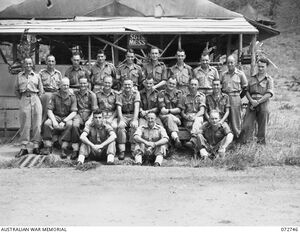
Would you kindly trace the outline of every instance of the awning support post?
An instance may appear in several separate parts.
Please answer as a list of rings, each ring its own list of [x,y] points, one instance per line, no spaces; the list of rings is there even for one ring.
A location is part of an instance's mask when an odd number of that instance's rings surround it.
[[[256,62],[256,55],[255,51],[257,36],[256,34],[252,36],[251,45],[251,63],[250,74],[251,76],[254,75]]]
[[[238,65],[241,66],[241,58],[243,46],[243,34],[239,34],[239,41],[238,56]]]
[[[181,50],[182,48],[182,37],[183,36],[179,35],[178,42],[178,49]]]
[[[88,36],[88,60],[89,66],[91,63],[91,38],[92,37]]]

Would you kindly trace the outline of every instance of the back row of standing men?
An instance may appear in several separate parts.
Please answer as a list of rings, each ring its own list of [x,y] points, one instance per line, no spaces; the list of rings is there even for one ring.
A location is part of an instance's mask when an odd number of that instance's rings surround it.
[[[127,139],[127,129],[129,130],[131,150],[138,164],[142,163],[141,158],[146,152],[156,156],[155,164],[160,165],[166,153],[167,143],[170,136],[176,147],[182,147],[178,134],[178,126],[183,125],[191,132],[191,140],[185,145],[194,149],[194,153],[205,157],[211,154],[224,154],[226,149],[234,137],[244,142],[253,134],[254,122],[258,122],[258,142],[265,143],[266,126],[269,112],[268,107],[269,99],[273,94],[273,79],[265,72],[269,60],[261,58],[258,62],[258,73],[247,79],[244,73],[236,68],[236,62],[233,56],[229,56],[227,60],[227,71],[220,76],[217,69],[209,65],[209,54],[202,54],[199,67],[193,69],[184,62],[186,55],[182,49],[176,52],[177,63],[167,71],[165,64],[159,61],[159,49],[153,47],[150,52],[150,61],[141,67],[134,63],[135,56],[133,50],[128,50],[126,54],[126,62],[116,69],[112,64],[107,62],[104,51],[100,50],[97,55],[97,61],[90,70],[80,65],[81,58],[79,54],[74,54],[71,58],[73,65],[67,69],[63,78],[60,72],[55,69],[55,57],[51,55],[46,56],[47,68],[43,69],[37,74],[32,71],[33,63],[31,58],[25,59],[25,71],[19,73],[16,82],[16,93],[20,98],[20,138],[22,142],[22,147],[17,157],[23,156],[28,153],[26,146],[30,139],[30,129],[32,128],[33,153],[39,154],[39,144],[42,134],[44,145],[43,155],[51,153],[56,131],[61,132],[62,150],[62,158],[67,158],[67,149],[70,143],[73,150],[71,158],[77,158],[82,163],[91,152],[102,152],[106,149],[108,163],[113,163],[116,152],[115,140],[117,140],[119,152],[118,159],[124,159]],[[246,93],[249,103],[242,131],[241,98],[241,93]],[[80,138],[83,144],[79,147]]]

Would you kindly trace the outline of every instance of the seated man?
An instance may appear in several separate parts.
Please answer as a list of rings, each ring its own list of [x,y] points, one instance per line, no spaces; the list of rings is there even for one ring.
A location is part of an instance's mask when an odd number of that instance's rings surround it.
[[[160,114],[160,118],[162,121],[166,129],[175,143],[175,147],[179,148],[181,147],[181,143],[178,134],[179,131],[178,126],[181,125],[180,115],[181,111],[180,106],[181,106],[182,98],[182,93],[181,91],[176,89],[176,86],[177,82],[175,78],[169,78],[166,89],[161,91],[160,90],[158,97],[159,108],[161,109]]]
[[[230,112],[230,105],[229,96],[221,91],[222,86],[221,85],[220,80],[214,80],[213,83],[213,93],[208,95],[206,95],[206,106],[205,117],[208,121],[210,113],[211,110],[216,110],[219,112],[221,119],[221,123],[225,122],[226,120],[226,123]]]
[[[85,159],[90,155],[96,157],[107,156],[107,164],[110,165],[114,164],[114,159],[116,151],[116,144],[115,146],[116,135],[114,131],[110,125],[106,124],[101,110],[96,110],[93,114],[93,119],[91,124],[87,124],[83,132],[80,137],[82,143],[80,147],[80,150],[78,158],[78,165],[83,164]]]
[[[61,158],[67,158],[66,150],[68,146],[71,141],[71,137],[73,120],[77,113],[77,103],[75,95],[69,91],[69,78],[63,78],[61,83],[60,90],[53,94],[49,102],[48,109],[48,118],[45,122],[43,128],[43,136],[44,144],[45,150],[44,148],[43,154],[47,155],[52,152],[52,142],[54,133],[61,132],[62,147],[62,151]]]
[[[105,119],[107,124],[110,124],[115,131],[117,130],[117,112],[116,107],[117,91],[116,91],[112,89],[113,83],[113,77],[111,76],[105,76],[103,80],[103,88],[96,92],[97,101],[99,109],[101,110],[103,114],[103,118]]]
[[[135,161],[137,165],[141,165],[143,161],[151,160],[150,156],[154,156],[155,158],[154,166],[160,166],[163,160],[166,155],[167,146],[169,138],[164,128],[156,123],[156,117],[155,113],[147,113],[147,125],[143,125],[138,127],[138,128],[134,134],[134,139],[137,143],[135,149],[134,156],[135,154]]]
[[[158,92],[157,90],[153,88],[154,84],[154,82],[153,77],[150,77],[144,81],[144,84],[145,88],[140,91],[141,100],[140,109],[140,114],[139,125],[147,125],[147,121],[146,118],[147,114],[151,112],[157,114],[158,114],[159,110],[158,105]],[[156,123],[160,125],[162,125],[161,119],[157,117],[156,119]]]
[[[198,80],[194,78],[193,77],[190,81],[189,86],[189,93],[188,93],[183,97],[182,106],[181,105],[182,110],[181,114],[183,119],[183,124],[191,133],[191,135],[197,135],[199,132],[203,122],[203,117],[205,110],[205,95],[202,93],[198,91]]]
[[[71,158],[71,159],[75,159],[78,157],[79,145],[79,139],[81,132],[82,129],[85,123],[89,118],[91,116],[92,112],[98,109],[97,100],[95,93],[88,89],[89,84],[87,79],[84,77],[79,80],[79,90],[75,90],[74,93],[76,97],[77,101],[77,104],[78,112],[73,121],[72,136],[72,142],[73,152]]]
[[[200,150],[200,154],[203,159],[208,157],[213,158],[218,156],[220,157],[224,157],[227,148],[233,139],[233,134],[230,129],[226,122],[220,124],[220,113],[216,110],[212,110],[210,113],[210,117],[208,122],[205,122],[201,128],[200,132],[197,137],[197,150]]]
[[[129,128],[130,135],[131,151],[132,153],[134,150],[134,142],[132,137],[134,133],[138,126],[138,118],[140,102],[140,96],[139,92],[133,89],[133,80],[126,79],[123,83],[123,88],[124,88],[118,96],[116,101],[118,118],[118,130],[117,128],[118,133],[117,138],[118,138],[119,154],[119,159],[122,160],[125,158],[125,147],[127,140],[127,133],[126,128]]]

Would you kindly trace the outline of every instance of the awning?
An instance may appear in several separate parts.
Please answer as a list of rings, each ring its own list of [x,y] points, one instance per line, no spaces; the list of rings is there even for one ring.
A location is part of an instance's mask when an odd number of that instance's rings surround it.
[[[144,17],[119,17],[105,18],[83,17],[76,17],[75,19],[53,20],[0,20],[0,34],[22,34],[26,28],[28,32],[33,34],[54,35],[85,35],[108,34],[128,34],[132,33],[151,34],[241,34],[257,34],[258,30],[253,26],[244,18],[211,19],[203,18],[166,18]]]

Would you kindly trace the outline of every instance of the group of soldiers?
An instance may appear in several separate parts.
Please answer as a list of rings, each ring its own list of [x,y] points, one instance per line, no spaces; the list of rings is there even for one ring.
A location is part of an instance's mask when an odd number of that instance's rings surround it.
[[[168,69],[163,62],[159,61],[160,53],[158,48],[153,47],[150,51],[150,61],[140,66],[136,64],[134,51],[130,49],[126,51],[126,61],[117,68],[112,64],[106,61],[106,56],[103,50],[98,50],[96,63],[89,69],[81,65],[81,58],[79,53],[74,53],[71,59],[72,63],[63,76],[55,67],[55,59],[54,55],[48,55],[46,59],[47,67],[36,74],[33,70],[33,60],[29,57],[24,60],[24,71],[18,74],[15,87],[16,93],[20,100],[20,131],[21,149],[15,157],[21,157],[29,153],[27,147],[30,140],[34,146],[32,153],[48,155],[52,153],[52,147],[61,147],[61,158],[66,159],[71,148],[70,158],[78,161],[78,164],[83,164],[86,158],[97,158],[104,157],[108,164],[114,164],[116,154],[119,160],[123,160],[125,156],[126,145],[130,145],[131,155],[138,166],[150,161],[155,166],[160,166],[170,146],[178,148],[182,147],[182,143],[179,137],[179,126],[183,127],[190,132],[190,140],[186,141],[183,145],[193,150],[194,157],[207,158],[223,157],[228,147],[233,140],[244,143],[251,139],[257,121],[257,142],[264,144],[269,113],[269,100],[273,95],[273,79],[265,72],[269,63],[267,59],[262,58],[257,61],[258,70],[257,74],[247,79],[243,71],[237,69],[234,56],[227,57],[227,70],[221,74],[210,63],[209,54],[203,53],[200,60],[200,66],[193,69],[184,62],[186,55],[184,50],[179,49],[176,53],[177,60],[176,64]],[[241,114],[243,94],[247,97],[249,102],[244,121]],[[43,149],[40,145],[43,140]]]

